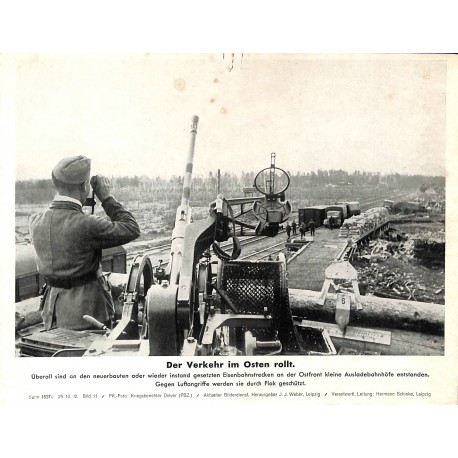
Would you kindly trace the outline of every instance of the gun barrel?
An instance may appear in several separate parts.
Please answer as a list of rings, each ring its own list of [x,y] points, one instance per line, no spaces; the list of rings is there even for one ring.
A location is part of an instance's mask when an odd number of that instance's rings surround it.
[[[193,116],[191,130],[191,136],[183,185],[181,204],[177,209],[174,229],[172,233],[171,254],[170,264],[169,262],[170,275],[169,280],[171,284],[177,284],[181,267],[182,253],[186,226],[191,220],[191,210],[189,206],[192,180],[192,175],[195,141],[197,132],[198,116]]]
[[[190,143],[189,147],[187,160],[186,169],[184,177],[183,189],[181,202],[181,206],[188,206],[189,204],[192,180],[193,160],[196,135],[197,135],[198,116],[194,116],[192,122]]]

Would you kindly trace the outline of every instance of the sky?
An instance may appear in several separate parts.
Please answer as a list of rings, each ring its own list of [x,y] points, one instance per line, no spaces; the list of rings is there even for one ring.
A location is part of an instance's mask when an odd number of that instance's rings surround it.
[[[434,175],[445,175],[446,57],[414,55],[332,55],[276,54],[159,54],[67,55],[15,55],[14,66],[16,180],[48,178],[53,167],[62,157],[82,154],[92,158],[92,171],[110,176],[168,176],[184,174],[189,145],[192,116],[200,116],[194,156],[194,173],[203,176],[219,169],[223,172],[257,171],[270,165],[270,154],[276,152],[276,165],[293,173],[324,169]]]

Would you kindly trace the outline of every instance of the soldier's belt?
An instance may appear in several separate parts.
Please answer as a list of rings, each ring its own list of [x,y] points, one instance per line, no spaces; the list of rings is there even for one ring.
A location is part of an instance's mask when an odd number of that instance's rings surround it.
[[[68,289],[79,286],[82,286],[91,282],[98,278],[97,272],[90,272],[87,274],[85,274],[79,277],[68,278],[66,279],[61,279],[49,277],[45,277],[46,283],[48,286],[61,288]]]

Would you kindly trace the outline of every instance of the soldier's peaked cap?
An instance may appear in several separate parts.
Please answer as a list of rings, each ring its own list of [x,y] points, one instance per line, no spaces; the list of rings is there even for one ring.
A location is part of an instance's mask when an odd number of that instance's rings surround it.
[[[67,184],[80,184],[90,179],[91,160],[85,156],[80,155],[78,156],[68,157],[61,160],[57,163],[52,172],[55,178],[60,181]]]

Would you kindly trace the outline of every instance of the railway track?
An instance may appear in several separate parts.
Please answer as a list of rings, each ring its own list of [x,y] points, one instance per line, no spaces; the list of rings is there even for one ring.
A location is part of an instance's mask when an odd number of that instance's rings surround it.
[[[262,248],[258,250],[254,250],[249,253],[243,255],[238,259],[245,260],[260,260],[272,258],[274,259],[280,252],[284,251],[284,241],[266,247],[265,244],[266,239],[272,239],[269,237],[245,236],[239,237],[242,247],[251,247],[257,244],[263,244]],[[139,255],[145,255],[149,256],[154,267],[159,266],[159,260],[162,260],[162,267],[167,266],[171,247],[171,243],[164,244],[148,248],[142,248],[130,251],[127,255],[127,265],[129,269],[135,257]],[[360,202],[362,212],[370,208],[377,206],[383,206],[383,199],[377,198],[364,200]],[[411,192],[387,196],[386,199],[394,199],[398,200],[408,198]],[[224,242],[220,244],[222,250],[231,246],[231,242]],[[343,254],[339,257],[344,258],[348,256],[348,253]],[[285,231],[280,231],[279,234],[280,236]],[[290,216],[294,219],[295,215]],[[304,250],[301,247],[301,252]]]
[[[400,194],[395,194],[389,195],[381,199],[381,198],[361,200],[360,202],[361,210],[362,212],[374,207],[383,206],[384,199],[388,199],[396,201],[400,201],[406,199],[408,199],[412,193],[412,191],[411,191]]]
[[[239,257],[239,260],[264,260],[269,259],[274,260],[279,253],[284,252],[285,248],[285,242],[283,241],[269,246],[257,251],[248,254],[244,256]]]
[[[171,243],[154,247],[132,251],[126,255],[128,269],[129,269],[134,259],[140,255],[149,257],[154,268],[158,267],[161,260],[161,267],[166,267],[169,262]],[[283,251],[285,242],[283,241],[274,245],[278,246],[282,245],[283,248],[269,253],[270,246],[266,248],[264,244],[265,240],[275,240],[270,237],[262,236],[245,236],[240,238],[241,247],[251,247],[256,244],[263,244],[263,248],[261,250],[253,251],[238,259],[262,259],[276,255],[282,251]],[[231,247],[231,242],[224,242],[219,245],[223,249]],[[283,233],[285,231],[280,231],[279,234]]]

